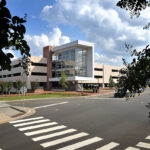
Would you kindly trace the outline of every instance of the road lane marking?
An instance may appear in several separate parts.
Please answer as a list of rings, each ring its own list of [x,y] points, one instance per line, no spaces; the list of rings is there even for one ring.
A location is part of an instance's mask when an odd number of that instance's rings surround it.
[[[125,98],[117,98],[109,97],[111,98],[105,97],[101,97],[99,98],[88,98],[91,99],[95,100],[98,99],[103,99],[101,100],[106,99],[110,99],[121,100]]]
[[[48,147],[56,145],[62,143],[66,142],[79,138],[89,135],[89,134],[83,132],[73,135],[67,137],[52,141],[41,144],[40,145],[45,148]]]
[[[102,140],[102,138],[96,137],[88,139],[87,140],[76,143],[62,148],[58,149],[59,150],[73,150],[86,146],[94,143]]]
[[[96,149],[97,150],[110,150],[115,147],[119,145],[120,145],[120,144],[113,142],[112,142],[108,144]]]
[[[57,130],[62,129],[67,127],[63,125],[59,126],[58,126],[44,129],[30,132],[24,133],[26,136],[30,136],[34,135],[48,132]]]
[[[59,105],[65,104],[69,102],[62,102],[64,103],[59,103],[47,105],[36,107],[32,108],[34,109],[38,109],[48,107]]]
[[[41,120],[35,121],[24,123],[12,125],[15,127],[26,126],[27,125],[39,123],[43,122],[47,122],[51,120],[48,119],[45,119]]]
[[[143,148],[150,149],[150,144],[149,143],[139,142],[136,146]]]
[[[53,133],[48,135],[41,136],[34,138],[31,139],[34,141],[40,141],[41,140],[50,138],[62,135],[69,133],[71,133],[77,131],[76,129],[67,129],[69,130],[65,130],[60,132]]]
[[[124,150],[141,150],[139,148],[129,147]]]
[[[34,120],[43,119],[45,117],[34,117],[36,118],[32,118],[19,120],[8,122],[12,124],[15,123],[26,122],[27,121]]]
[[[29,130],[43,127],[50,126],[58,124],[57,122],[51,122],[49,123],[42,124],[31,126],[26,127],[22,128],[17,129],[20,131],[22,131]]]
[[[34,101],[30,100],[32,101],[24,101],[24,103],[57,103],[55,102],[60,103],[65,101],[48,101],[50,100],[45,101],[41,100],[43,101],[39,100],[40,101],[36,100]],[[15,104],[22,104],[22,102],[14,102],[16,103],[12,103]]]
[[[150,136],[148,136],[144,139],[146,139],[150,140]]]

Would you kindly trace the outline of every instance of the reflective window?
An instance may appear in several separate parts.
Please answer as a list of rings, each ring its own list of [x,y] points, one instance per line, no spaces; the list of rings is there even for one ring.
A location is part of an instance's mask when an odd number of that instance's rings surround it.
[[[54,58],[52,64],[52,76],[55,77],[61,77],[61,73],[63,70],[68,77],[71,76],[87,76],[87,68],[86,64],[88,63],[86,63],[87,57],[87,50],[79,49],[80,48],[76,49],[78,48],[74,49],[70,49],[59,53],[55,53],[53,57]]]

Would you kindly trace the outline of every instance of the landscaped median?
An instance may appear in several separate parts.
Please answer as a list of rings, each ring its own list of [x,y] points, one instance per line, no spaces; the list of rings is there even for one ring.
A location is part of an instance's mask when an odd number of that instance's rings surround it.
[[[95,95],[111,93],[114,90],[110,89],[109,90],[103,89],[101,89],[98,93],[94,93],[91,91],[83,91],[77,92],[67,91],[61,92],[49,91],[45,91],[45,93],[28,93],[24,96],[20,94],[3,95],[0,95],[0,101],[4,101],[19,100],[32,99],[36,99],[51,98],[58,98],[71,97],[84,96],[88,96]]]
[[[0,96],[0,101],[7,100],[18,100],[31,99],[35,99],[50,98],[59,98],[63,97],[61,98],[66,97],[81,96],[81,93],[74,93],[68,92],[70,93],[62,92],[57,93],[59,92],[55,93],[51,93],[41,94],[36,95],[34,94],[28,94],[24,96],[18,94],[17,96],[16,94],[14,95]]]

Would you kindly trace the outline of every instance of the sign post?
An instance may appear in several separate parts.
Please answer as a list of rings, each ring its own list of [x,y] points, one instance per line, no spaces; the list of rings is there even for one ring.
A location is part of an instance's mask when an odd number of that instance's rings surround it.
[[[26,92],[27,94],[27,88],[24,86],[23,86],[20,91],[21,91],[21,92],[24,97]],[[24,106],[24,98],[23,100],[23,108]]]

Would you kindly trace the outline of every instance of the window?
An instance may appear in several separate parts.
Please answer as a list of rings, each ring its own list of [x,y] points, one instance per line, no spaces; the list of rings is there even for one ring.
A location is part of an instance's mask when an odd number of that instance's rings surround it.
[[[39,86],[44,87],[46,86],[46,82],[39,82]]]
[[[112,72],[119,72],[119,70],[112,69]]]
[[[43,63],[38,63],[32,62],[32,64],[31,62],[32,66],[42,66],[46,67],[48,65]]]
[[[32,72],[31,75],[40,76],[47,76],[47,73],[37,72]]]
[[[21,66],[21,64],[19,63],[15,65],[13,65],[13,68],[16,68]]]
[[[120,77],[114,76],[111,77],[114,79],[118,79]]]
[[[11,74],[6,75],[9,77],[11,77]]]
[[[95,71],[103,71],[103,69],[101,68],[94,68]]]
[[[52,68],[52,70],[56,72],[56,74],[53,73],[53,77],[60,77],[61,75],[62,70],[64,70],[66,74],[68,77],[71,76],[88,76],[87,71],[87,50],[76,48],[77,49],[73,48],[75,49],[69,49],[59,53],[54,54],[59,57],[57,61],[53,59]]]
[[[3,77],[1,76],[0,76],[1,79]]]
[[[103,76],[101,76],[95,75],[94,78],[103,78]]]
[[[6,78],[6,75],[3,75],[3,78]]]
[[[17,73],[13,74],[13,76],[20,76],[22,74],[20,73]]]

